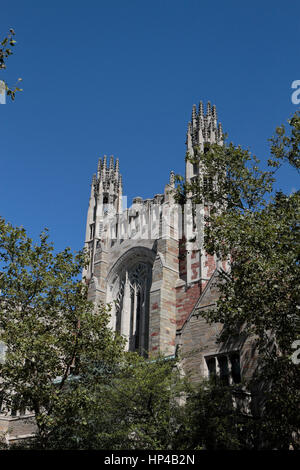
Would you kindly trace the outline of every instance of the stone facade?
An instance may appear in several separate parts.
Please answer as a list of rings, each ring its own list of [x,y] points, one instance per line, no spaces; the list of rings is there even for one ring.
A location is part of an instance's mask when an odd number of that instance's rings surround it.
[[[174,203],[175,178],[172,171],[162,194],[157,194],[151,199],[134,198],[131,208],[122,208],[122,179],[119,168],[119,161],[111,156],[108,162],[106,156],[99,160],[97,171],[92,180],[86,228],[85,247],[90,256],[90,264],[83,273],[83,277],[88,286],[89,299],[95,302],[112,303],[111,327],[126,337],[128,350],[136,351],[145,356],[152,356],[159,353],[173,357],[179,349],[182,360],[181,368],[194,382],[213,373],[218,374],[227,383],[238,383],[251,377],[255,368],[257,357],[253,339],[240,336],[229,340],[225,343],[218,343],[217,338],[222,328],[222,324],[208,324],[200,312],[212,308],[218,296],[216,281],[219,269],[228,270],[227,264],[206,253],[203,244],[205,205],[198,206],[196,214],[193,210],[192,195],[188,195],[184,208]],[[205,144],[212,143],[222,145],[222,125],[217,123],[216,108],[208,103],[205,115],[202,102],[197,110],[193,105],[191,121],[188,125],[186,145],[188,153],[193,157],[197,149],[205,151]],[[8,443],[35,436],[34,416],[30,414],[15,416],[8,416],[0,412],[0,434],[5,434]],[[197,177],[202,185],[206,183],[201,161],[196,166],[186,159],[185,176],[187,182]],[[245,390],[243,397],[243,404],[248,395]]]
[[[35,434],[37,428],[34,415],[29,413],[25,415],[19,415],[13,416],[2,413],[0,415],[0,440],[1,438],[9,445],[14,444],[33,438]]]
[[[207,209],[204,205],[197,207],[196,216],[193,210],[192,193],[183,208],[174,203],[174,175],[172,171],[163,193],[146,200],[136,196],[130,209],[122,209],[122,182],[119,170],[119,161],[110,157],[109,167],[106,156],[98,162],[98,174],[93,176],[87,220],[85,247],[90,254],[90,264],[83,275],[89,286],[89,298],[95,302],[112,303],[111,327],[126,336],[128,349],[148,356],[162,353],[168,356],[175,355],[179,346],[183,356],[183,369],[195,380],[209,375],[212,367],[227,380],[238,382],[252,373],[255,361],[251,341],[238,338],[224,344],[217,343],[217,337],[222,325],[209,325],[201,315],[201,311],[212,306],[219,295],[214,282],[219,269],[227,270],[228,266],[205,252],[203,245],[204,215]],[[191,121],[188,125],[186,144],[189,155],[194,158],[196,150],[205,151],[205,144],[223,145],[222,125],[217,123],[216,108],[208,103],[205,115],[202,102],[198,109],[193,105]],[[203,184],[207,183],[201,163],[195,164],[186,159],[185,178],[189,182],[196,178]]]

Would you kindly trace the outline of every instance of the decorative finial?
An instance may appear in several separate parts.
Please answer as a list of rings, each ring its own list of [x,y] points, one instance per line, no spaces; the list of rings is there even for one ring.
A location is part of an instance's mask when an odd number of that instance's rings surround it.
[[[111,171],[114,167],[114,159],[113,155],[110,156],[109,168]]]
[[[208,115],[206,115],[203,120],[204,122],[203,131],[202,129],[203,135],[204,142],[206,142],[208,141]]]
[[[207,114],[206,112],[207,116],[207,117],[211,115],[211,104],[209,100],[207,103]]]
[[[217,120],[217,112],[216,107],[217,106],[213,105],[212,110],[212,116],[214,120]]]
[[[98,178],[100,177],[102,170],[102,161],[101,156],[98,161],[98,165],[97,170]]]
[[[223,132],[222,125],[219,121],[218,128],[218,137],[220,141],[223,137]]]
[[[199,107],[199,117],[203,118],[204,114],[203,102],[201,101],[200,100]]]
[[[170,185],[173,186],[175,185],[175,174],[173,170],[170,172]]]
[[[194,103],[192,110],[192,126],[193,130],[195,130],[197,126],[197,111],[196,106]]]

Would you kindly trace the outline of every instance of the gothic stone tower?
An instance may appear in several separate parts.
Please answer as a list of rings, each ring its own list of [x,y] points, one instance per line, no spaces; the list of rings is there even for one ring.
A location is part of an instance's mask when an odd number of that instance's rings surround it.
[[[112,303],[111,327],[117,330],[127,338],[128,349],[147,355],[149,351],[162,351],[168,355],[174,354],[176,333],[176,293],[175,286],[179,277],[178,254],[178,239],[176,235],[176,214],[171,215],[168,231],[171,235],[167,237],[162,228],[162,212],[168,211],[173,203],[170,191],[174,185],[172,174],[163,194],[158,194],[152,199],[135,198],[130,209],[122,210],[122,185],[117,162],[113,166],[113,156],[110,160],[110,167],[106,168],[106,156],[98,165],[98,175],[93,176],[89,208],[88,211],[85,246],[90,254],[91,263],[83,274],[89,285],[89,298],[96,302]]]
[[[119,161],[110,156],[109,166],[105,155],[103,161],[99,159],[97,175],[93,175],[87,221],[85,245],[90,255],[90,264],[83,275],[89,286],[89,298],[95,302],[111,303],[111,327],[126,337],[128,349],[147,356],[161,352],[167,356],[176,354],[176,348],[180,347],[184,357],[183,364],[184,370],[191,373],[195,380],[211,373],[218,373],[230,381],[240,381],[242,375],[247,376],[253,368],[253,355],[250,350],[251,344],[238,338],[223,344],[218,344],[216,340],[222,326],[208,324],[201,315],[201,310],[212,308],[218,295],[214,280],[219,269],[227,269],[226,265],[205,252],[203,245],[204,219],[206,208],[203,204],[194,218],[192,195],[188,195],[184,211],[174,201],[174,175],[172,171],[162,194],[157,194],[151,199],[135,198],[130,209],[122,209],[122,181],[119,169]],[[201,102],[198,109],[193,105],[191,121],[188,125],[186,145],[188,153],[194,158],[197,151],[204,151],[207,144],[223,145],[222,127],[217,122],[216,108],[208,103],[205,114]],[[200,163],[194,164],[186,160],[185,177],[188,182],[197,177],[201,184],[210,184]]]

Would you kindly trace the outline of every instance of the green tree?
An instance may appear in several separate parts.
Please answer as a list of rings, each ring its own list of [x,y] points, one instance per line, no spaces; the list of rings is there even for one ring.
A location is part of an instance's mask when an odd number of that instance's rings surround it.
[[[251,449],[253,446],[253,439],[249,431],[250,430],[251,418],[243,413],[235,398],[241,393],[238,388],[233,391],[232,387],[226,386],[225,386],[216,379],[212,380],[206,380],[194,385],[189,384],[189,393],[185,394],[187,398],[181,422],[180,429],[176,436],[176,448],[187,450],[234,450]]]
[[[179,358],[167,358],[160,356],[148,360],[134,353],[127,353],[110,376],[110,381],[103,382],[104,370],[98,369],[98,379],[95,380],[95,371],[89,371],[82,379],[82,385],[74,382],[75,387],[87,387],[91,401],[86,409],[80,408],[80,419],[76,418],[76,427],[73,422],[75,414],[71,417],[70,430],[66,432],[65,426],[66,420],[62,416],[62,422],[57,434],[52,436],[52,444],[54,448],[101,449],[122,450],[126,449],[137,450],[145,449],[160,450],[183,450],[207,449],[211,450],[251,448],[251,440],[248,434],[249,418],[241,413],[239,406],[234,406],[231,387],[225,388],[218,383],[204,380],[199,384],[192,384],[188,377],[182,377],[179,365]]]
[[[108,376],[106,371],[101,367],[95,370],[90,368],[80,377],[78,381],[71,384],[72,388],[83,391],[89,396],[89,402],[85,401],[84,406],[77,407],[80,411],[70,413],[68,421],[63,414],[61,425],[52,436],[50,445],[56,449],[66,448],[81,449],[109,449],[113,450],[136,449],[172,449],[183,411],[180,405],[180,398],[184,389],[184,384],[181,378],[174,359],[169,360],[159,356],[154,360],[148,360],[134,353],[126,353],[118,365],[109,375],[109,380],[105,380]]]
[[[206,313],[207,321],[220,322],[226,326],[221,341],[227,335],[242,333],[252,335],[256,339],[260,360],[252,385],[263,390],[263,400],[260,407],[261,413],[256,426],[257,442],[273,448],[288,448],[291,443],[295,449],[299,447],[299,365],[293,363],[291,357],[293,352],[292,345],[299,336],[297,325],[299,318],[299,218],[300,196],[299,192],[286,195],[273,189],[276,173],[286,162],[299,171],[300,115],[297,111],[289,122],[289,132],[282,125],[271,140],[271,156],[268,161],[269,167],[266,171],[260,170],[258,159],[248,151],[230,144],[207,146],[204,153],[198,152],[191,162],[200,164],[206,177],[211,177],[214,184],[207,187],[201,179],[190,184],[179,182],[177,200],[184,200],[188,192],[194,193],[194,203],[206,203],[208,208],[206,219],[204,243],[206,250],[224,260],[230,258],[230,272],[219,272],[219,285],[220,297],[214,309]]]
[[[79,278],[86,260],[84,251],[74,255],[68,248],[56,254],[46,231],[41,234],[39,243],[33,243],[23,228],[16,228],[0,219],[0,341],[5,354],[0,364],[0,390],[5,408],[10,412],[16,410],[32,410],[35,415],[37,430],[35,440],[22,443],[22,447],[49,449],[155,449],[171,448],[183,409],[179,404],[184,388],[175,360],[158,357],[148,360],[135,354],[124,352],[124,340],[108,328],[110,306],[97,308],[87,300],[87,287]]]
[[[15,34],[14,30],[11,28],[9,32],[0,43],[0,70],[6,69],[6,64],[7,60],[13,53],[12,48],[15,47],[16,42],[14,38]],[[14,100],[16,91],[22,91],[22,89],[17,86],[11,89],[5,81],[0,81],[0,85],[4,87],[4,90],[0,89],[0,93],[4,92]],[[19,82],[23,79],[19,78],[18,81]]]
[[[5,358],[0,365],[0,390],[5,407],[10,411],[28,409],[34,412],[38,429],[37,434],[37,441],[41,447],[46,448],[49,438],[55,431],[60,422],[60,412],[66,416],[70,411],[77,413],[76,407],[85,406],[84,401],[90,399],[85,394],[85,389],[75,388],[69,385],[89,367],[100,365],[109,372],[119,361],[123,353],[123,339],[117,336],[108,328],[109,314],[108,309],[103,307],[95,309],[93,304],[87,300],[87,287],[79,278],[85,263],[85,254],[81,252],[74,255],[68,248],[56,254],[46,232],[42,233],[38,244],[34,244],[23,228],[15,228],[0,219],[0,341],[5,350]]]

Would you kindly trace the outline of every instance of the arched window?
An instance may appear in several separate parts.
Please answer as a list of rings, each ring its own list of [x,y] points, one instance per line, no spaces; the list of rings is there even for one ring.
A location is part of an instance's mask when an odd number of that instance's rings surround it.
[[[152,282],[152,267],[157,253],[145,247],[134,247],[125,252],[115,263],[108,274],[107,281],[107,302],[112,302],[111,323],[111,327],[127,338],[127,349],[130,351],[135,351],[144,356],[148,356],[149,340],[149,318],[150,290]]]
[[[152,278],[152,268],[150,264],[146,263],[138,263],[133,266],[123,271],[121,278],[118,278],[118,290],[116,298],[115,321],[115,330],[124,335],[128,338],[128,350],[135,351],[142,355],[147,355],[149,339],[149,297]]]

